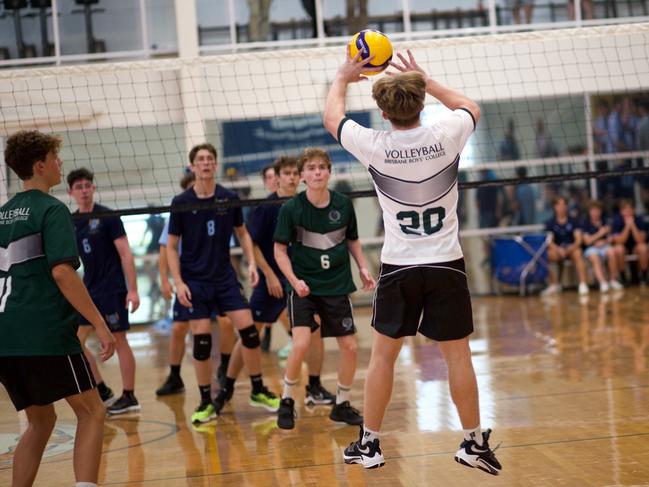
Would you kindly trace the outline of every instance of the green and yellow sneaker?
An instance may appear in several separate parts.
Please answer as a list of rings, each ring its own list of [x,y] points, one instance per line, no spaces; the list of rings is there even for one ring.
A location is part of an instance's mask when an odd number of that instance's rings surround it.
[[[191,418],[192,423],[205,423],[217,418],[217,416],[214,407],[211,403],[207,402],[208,403],[201,403],[196,409]]]
[[[275,395],[271,392],[264,386],[260,392],[251,394],[249,403],[251,406],[263,408],[271,412],[277,412],[279,408],[280,403],[280,399]]]

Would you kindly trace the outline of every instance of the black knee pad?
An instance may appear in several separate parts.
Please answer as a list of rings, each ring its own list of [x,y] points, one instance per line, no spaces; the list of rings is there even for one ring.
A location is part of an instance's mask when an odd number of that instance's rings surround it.
[[[193,356],[196,360],[201,361],[209,360],[212,346],[212,338],[211,334],[195,334],[194,339]]]
[[[259,332],[254,324],[244,329],[240,329],[239,332],[241,339],[242,345],[247,348],[252,349],[259,347],[261,343],[260,341]]]

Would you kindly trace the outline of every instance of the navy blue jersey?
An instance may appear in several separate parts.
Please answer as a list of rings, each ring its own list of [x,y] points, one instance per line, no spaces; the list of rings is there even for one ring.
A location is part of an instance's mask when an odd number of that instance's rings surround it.
[[[553,241],[557,246],[573,244],[575,240],[574,235],[574,231],[578,229],[577,225],[573,219],[569,218],[567,220],[564,224],[560,224],[554,217],[546,222],[545,227],[546,231],[552,232],[553,236]]]
[[[199,198],[192,187],[173,198],[168,233],[182,238],[182,253],[180,257],[181,276],[183,280],[198,281],[214,281],[231,274],[232,268],[230,261],[230,241],[234,227],[239,227],[243,225],[242,207],[196,210],[177,212],[173,211],[174,207],[206,202],[210,200],[220,202],[230,201],[239,199],[236,194],[217,184],[214,196],[207,198]]]
[[[75,220],[75,227],[78,250],[84,267],[84,276],[83,280],[90,294],[94,296],[125,292],[127,288],[119,254],[114,244],[115,240],[126,235],[124,227],[119,217],[107,217],[99,219],[95,218]],[[93,211],[110,211],[110,208],[95,203]]]
[[[255,208],[250,221],[248,230],[254,243],[258,245],[265,259],[275,274],[281,279],[283,276],[275,260],[274,253],[274,242],[273,237],[277,225],[281,204],[267,204]],[[273,193],[268,196],[268,199],[278,199],[277,193]]]

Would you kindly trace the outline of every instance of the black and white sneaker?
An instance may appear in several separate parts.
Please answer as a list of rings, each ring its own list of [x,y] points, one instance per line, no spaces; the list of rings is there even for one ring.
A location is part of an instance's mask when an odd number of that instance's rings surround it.
[[[296,415],[294,405],[294,399],[286,397],[281,400],[278,412],[277,426],[282,429],[293,429],[295,424],[295,417]]]
[[[106,386],[105,386],[103,390],[99,392],[100,398],[105,406],[108,407],[115,403],[117,399],[116,395],[115,397],[113,390]]]
[[[359,439],[351,444],[344,450],[343,456],[345,464],[359,464],[368,469],[378,468],[384,465],[385,461],[380,448],[379,439],[376,439],[362,444],[363,436],[363,428],[361,425]]]
[[[331,405],[335,403],[335,395],[328,391],[320,384],[312,386],[308,385],[306,387],[306,395],[304,401],[307,406],[324,405]]]
[[[363,425],[363,417],[358,410],[351,406],[349,401],[345,401],[340,404],[335,404],[333,407],[329,417],[332,420],[336,422],[342,422],[351,425]]]
[[[212,402],[216,413],[218,416],[226,403],[230,401],[233,395],[233,390],[230,391],[226,388],[221,388]]]
[[[177,394],[185,392],[184,384],[182,380],[179,376],[175,376],[170,374],[165,381],[161,387],[156,390],[156,395],[161,396]]]
[[[132,412],[139,412],[141,408],[139,403],[135,397],[136,396],[128,396],[122,395],[113,405],[107,408],[108,415],[115,415],[127,413]]]
[[[497,460],[494,453],[490,448],[488,444],[488,440],[492,429],[488,429],[482,433],[483,439],[483,445],[478,445],[475,440],[465,440],[461,443],[460,448],[455,455],[455,460],[459,463],[468,467],[477,468],[493,475],[498,475],[502,468],[501,464]]]

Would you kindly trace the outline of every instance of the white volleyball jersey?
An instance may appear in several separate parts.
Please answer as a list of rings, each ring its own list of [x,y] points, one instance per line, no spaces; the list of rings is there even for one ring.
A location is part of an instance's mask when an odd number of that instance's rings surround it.
[[[459,242],[459,228],[457,214],[458,192],[457,184],[460,154],[475,126],[472,114],[467,110],[461,108],[444,115],[431,126],[422,126],[408,130],[380,131],[364,127],[347,118],[342,120],[338,129],[338,139],[343,148],[356,157],[368,170],[373,180],[383,214],[385,237],[381,258],[382,262],[395,265],[406,265],[447,262],[464,257]]]

